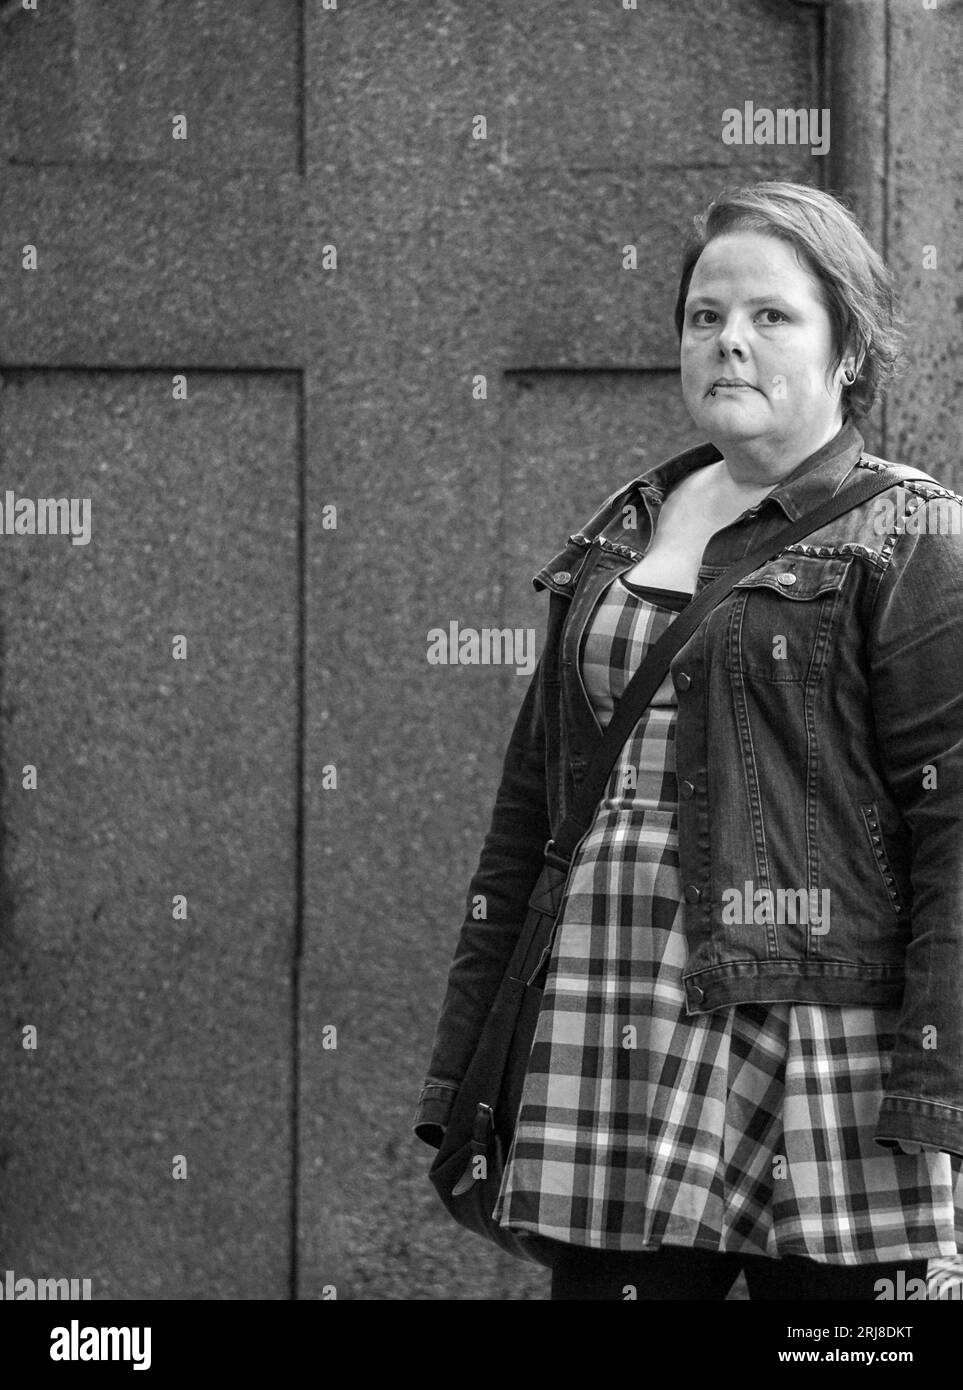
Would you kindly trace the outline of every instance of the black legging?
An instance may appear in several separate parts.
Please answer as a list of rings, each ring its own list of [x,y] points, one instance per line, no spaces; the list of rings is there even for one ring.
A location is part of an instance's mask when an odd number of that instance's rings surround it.
[[[904,1280],[925,1279],[927,1260],[853,1266],[823,1264],[797,1255],[778,1259],[749,1255],[727,1254],[667,1246],[652,1252],[614,1252],[564,1244],[560,1248],[552,1271],[551,1300],[628,1300],[632,1295],[639,1300],[724,1300],[741,1270],[745,1271],[750,1300],[788,1301],[801,1300],[876,1300],[879,1292],[873,1287],[878,1279],[891,1279],[895,1286],[899,1269],[903,1271]]]

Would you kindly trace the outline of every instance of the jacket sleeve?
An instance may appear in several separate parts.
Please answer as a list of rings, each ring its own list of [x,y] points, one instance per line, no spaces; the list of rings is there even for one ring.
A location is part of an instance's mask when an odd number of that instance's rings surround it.
[[[546,746],[542,693],[542,658],[532,676],[508,744],[490,824],[477,867],[468,888],[465,914],[436,1031],[429,1070],[414,1119],[414,1133],[428,1144],[438,1148],[453,1103],[526,916],[529,898],[542,869],[544,848],[551,834],[548,814],[546,780]]]
[[[874,1137],[882,1147],[897,1148],[901,1140],[963,1156],[963,534],[963,500],[954,496],[926,500],[898,539],[877,591],[868,647],[872,703],[882,770],[910,835],[911,920],[906,959],[906,978],[894,1049]]]

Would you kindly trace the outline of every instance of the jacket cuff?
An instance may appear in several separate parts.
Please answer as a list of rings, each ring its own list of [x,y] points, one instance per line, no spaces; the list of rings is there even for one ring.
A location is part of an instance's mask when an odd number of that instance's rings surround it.
[[[926,1149],[936,1150],[963,1157],[963,1108],[906,1096],[884,1096],[880,1109],[874,1136],[876,1143],[887,1149],[899,1149],[899,1141],[920,1144]]]
[[[439,1148],[443,1140],[445,1129],[459,1088],[451,1083],[429,1082],[423,1087],[416,1110],[413,1123],[413,1131],[418,1138],[434,1148]]]

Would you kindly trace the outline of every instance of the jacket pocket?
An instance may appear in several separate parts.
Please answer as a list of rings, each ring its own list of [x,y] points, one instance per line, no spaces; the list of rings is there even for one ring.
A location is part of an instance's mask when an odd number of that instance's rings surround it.
[[[813,684],[821,678],[829,657],[841,593],[852,562],[852,556],[816,557],[787,551],[746,576],[734,586],[726,634],[726,669],[751,680],[772,683]]]
[[[888,855],[879,822],[878,808],[876,802],[860,802],[860,810],[875,862],[893,910],[898,916],[902,910],[902,904],[898,881]]]

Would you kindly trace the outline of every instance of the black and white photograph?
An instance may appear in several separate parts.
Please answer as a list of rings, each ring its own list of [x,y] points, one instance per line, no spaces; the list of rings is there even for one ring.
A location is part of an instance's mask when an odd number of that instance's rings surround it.
[[[378,1350],[346,1303],[581,1301],[708,1303],[702,1337],[771,1375],[800,1362],[935,1369],[956,1344],[963,1267],[963,0],[0,0],[0,1328],[42,1374],[61,1363],[174,1378],[194,1370],[253,1372],[266,1345],[323,1374],[317,1338]],[[680,1307],[623,1313],[657,1367],[694,1344]]]

